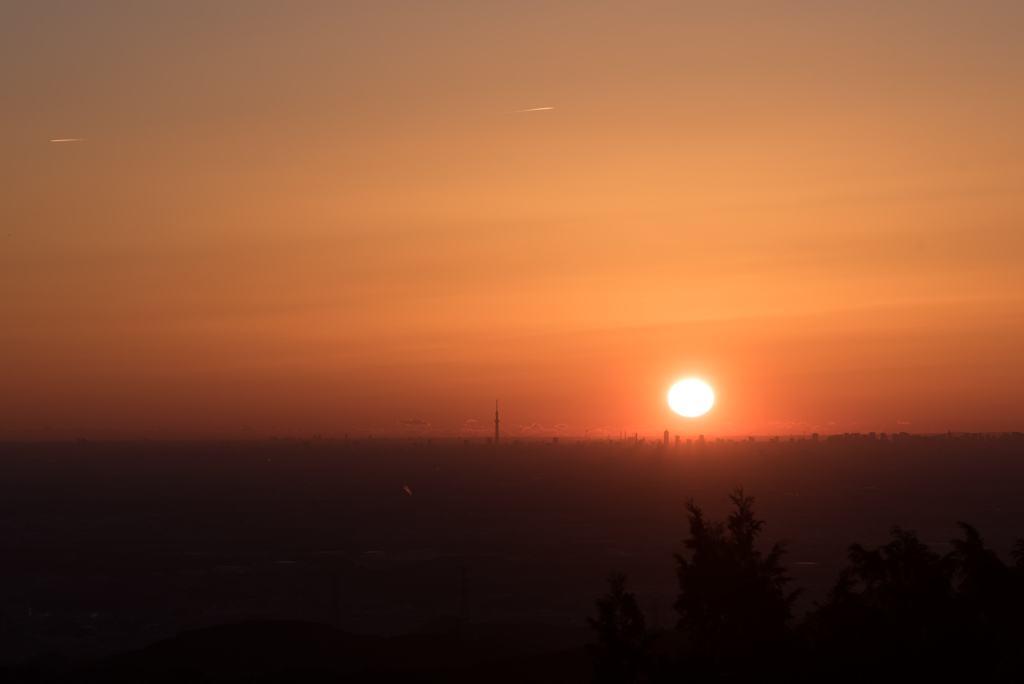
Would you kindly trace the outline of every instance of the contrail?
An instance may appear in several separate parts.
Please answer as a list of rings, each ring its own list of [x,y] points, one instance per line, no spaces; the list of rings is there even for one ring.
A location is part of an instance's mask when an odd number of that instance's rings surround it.
[[[555,107],[539,107],[535,108],[517,110],[516,113],[524,113],[529,112],[542,111],[553,110]]]
[[[89,139],[68,138],[70,139],[51,139],[50,141],[51,143],[72,142],[88,141]]]

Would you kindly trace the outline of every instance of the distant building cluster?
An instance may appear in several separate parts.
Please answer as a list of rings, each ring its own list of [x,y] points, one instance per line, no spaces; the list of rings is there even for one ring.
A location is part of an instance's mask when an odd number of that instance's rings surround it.
[[[851,432],[823,435],[815,432],[808,435],[723,437],[707,438],[702,434],[694,438],[672,433],[666,428],[659,438],[640,437],[638,432],[628,433],[621,431],[616,439],[609,435],[599,439],[575,438],[567,441],[568,446],[587,444],[596,445],[600,444],[654,448],[675,451],[698,450],[711,447],[738,446],[761,448],[784,444],[811,446],[818,445],[908,445],[941,443],[956,444],[973,444],[985,442],[1024,442],[1024,432],[989,433],[948,432],[936,434],[915,434],[904,431],[896,433],[874,432]],[[406,443],[416,448],[461,444],[464,448],[559,447],[567,442],[566,438],[557,436],[526,436],[501,442],[500,419],[496,404],[493,436],[466,437],[462,435],[447,437],[390,437],[374,439],[372,435],[366,437],[366,442],[350,438],[347,432],[343,438],[333,438],[315,434],[311,439],[270,437],[269,441],[293,444],[298,449],[322,449],[338,447],[357,448],[375,444],[382,448],[392,444]],[[88,447],[91,443],[79,439],[80,444]]]

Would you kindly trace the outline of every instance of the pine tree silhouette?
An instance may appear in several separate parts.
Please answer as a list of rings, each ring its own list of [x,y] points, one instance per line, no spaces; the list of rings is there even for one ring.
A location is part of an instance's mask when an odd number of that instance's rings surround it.
[[[651,637],[647,631],[645,619],[634,594],[625,590],[626,577],[623,573],[611,572],[608,579],[609,592],[596,602],[598,619],[587,618],[588,623],[597,633],[597,644],[591,647],[595,668],[595,681],[604,684],[632,684],[641,680],[647,661],[647,655],[651,642]]]
[[[702,511],[691,499],[687,501],[690,537],[684,544],[691,553],[688,559],[676,553],[680,594],[675,606],[680,616],[678,628],[685,633],[697,654],[716,664],[743,662],[750,666],[765,662],[783,641],[797,592],[786,593],[785,588],[789,580],[781,563],[785,547],[783,542],[777,542],[765,556],[754,545],[765,523],[753,513],[753,497],[746,496],[742,488],[738,488],[729,496],[736,507],[725,525],[707,520]]]

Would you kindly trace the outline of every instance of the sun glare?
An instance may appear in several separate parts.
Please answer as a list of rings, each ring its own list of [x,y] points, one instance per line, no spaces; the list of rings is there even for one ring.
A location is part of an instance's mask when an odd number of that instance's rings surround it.
[[[708,412],[714,403],[714,394],[708,385],[696,379],[686,379],[673,386],[668,395],[668,402],[672,410],[686,417],[696,417]]]

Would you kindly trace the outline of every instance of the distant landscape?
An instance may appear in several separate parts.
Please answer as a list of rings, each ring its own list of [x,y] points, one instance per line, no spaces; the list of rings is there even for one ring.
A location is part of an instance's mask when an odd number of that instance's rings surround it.
[[[391,636],[472,629],[499,634],[530,624],[519,652],[544,653],[594,642],[589,625],[610,570],[625,573],[652,630],[671,630],[678,617],[672,607],[679,590],[672,553],[682,553],[687,533],[685,502],[690,498],[713,519],[724,520],[731,507],[727,494],[740,484],[754,498],[756,513],[766,521],[760,545],[789,540],[783,563],[800,595],[794,611],[798,618],[827,597],[854,541],[870,548],[887,543],[894,524],[916,532],[923,543],[943,554],[958,531],[956,521],[969,521],[1004,560],[1024,531],[1024,438],[1020,435],[948,435],[887,439],[865,435],[755,442],[716,441],[688,446],[644,441],[524,442],[495,449],[476,443],[404,440],[276,439],[246,442],[10,443],[0,445],[0,662],[8,667],[48,653],[82,664],[167,639],[182,631],[254,620],[316,623],[361,635]]]

